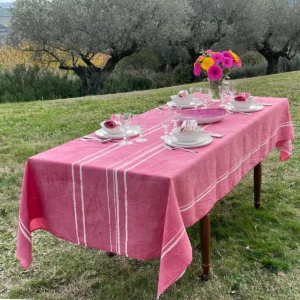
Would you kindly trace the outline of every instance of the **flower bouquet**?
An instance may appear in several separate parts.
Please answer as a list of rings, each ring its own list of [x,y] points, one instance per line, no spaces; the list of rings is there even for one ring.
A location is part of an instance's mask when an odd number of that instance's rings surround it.
[[[222,85],[224,79],[228,76],[231,71],[232,67],[241,67],[242,63],[240,57],[231,50],[220,52],[214,52],[210,49],[205,51],[199,56],[194,64],[194,76],[200,76],[201,72],[204,71],[208,78],[211,90],[212,90],[212,101],[219,101],[219,95],[218,86]]]

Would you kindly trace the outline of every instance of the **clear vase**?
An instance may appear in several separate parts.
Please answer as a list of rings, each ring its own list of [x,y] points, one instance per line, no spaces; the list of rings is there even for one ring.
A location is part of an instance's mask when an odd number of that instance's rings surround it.
[[[213,102],[217,102],[221,101],[220,94],[219,96],[219,91],[218,87],[223,85],[223,79],[219,79],[221,80],[209,80],[209,85],[211,90],[211,94],[212,100]]]

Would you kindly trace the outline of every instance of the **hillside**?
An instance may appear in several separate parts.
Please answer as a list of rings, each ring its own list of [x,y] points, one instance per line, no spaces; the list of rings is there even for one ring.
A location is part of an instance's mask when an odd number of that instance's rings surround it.
[[[0,44],[5,37],[8,31],[9,24],[11,19],[11,11],[10,11],[11,1],[10,3],[6,3],[0,2]],[[10,6],[8,6],[9,4]]]

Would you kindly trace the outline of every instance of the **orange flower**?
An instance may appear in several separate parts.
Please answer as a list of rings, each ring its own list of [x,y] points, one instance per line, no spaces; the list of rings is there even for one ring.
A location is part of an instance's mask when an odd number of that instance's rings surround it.
[[[208,57],[204,58],[201,65],[202,69],[206,71],[208,70],[210,66],[214,65],[214,61],[211,57]]]

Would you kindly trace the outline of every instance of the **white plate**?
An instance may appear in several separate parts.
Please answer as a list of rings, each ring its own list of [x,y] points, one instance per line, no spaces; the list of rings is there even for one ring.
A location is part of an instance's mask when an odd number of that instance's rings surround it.
[[[101,138],[121,139],[123,139],[123,134],[109,134],[102,129],[100,129],[95,132],[96,136],[97,136]],[[139,130],[132,126],[132,127],[128,132],[127,138],[133,137],[139,135]]]
[[[195,103],[193,102],[189,103],[191,104],[185,105],[179,105],[172,101],[168,102],[167,101],[167,105],[170,107],[174,107],[189,108],[193,108],[195,107]],[[201,101],[197,101],[197,107],[199,107],[203,105],[203,102]]]
[[[210,144],[213,140],[214,139],[210,136],[205,134],[203,134],[203,136],[196,141],[192,142],[180,142],[174,137],[170,137],[165,139],[164,142],[168,145],[176,147],[177,146],[184,148],[197,148],[206,146]]]
[[[255,103],[253,104],[248,108],[236,108],[229,104],[230,105],[226,105],[226,109],[227,109],[233,112],[254,112],[262,110],[265,107],[261,104],[259,103]]]

